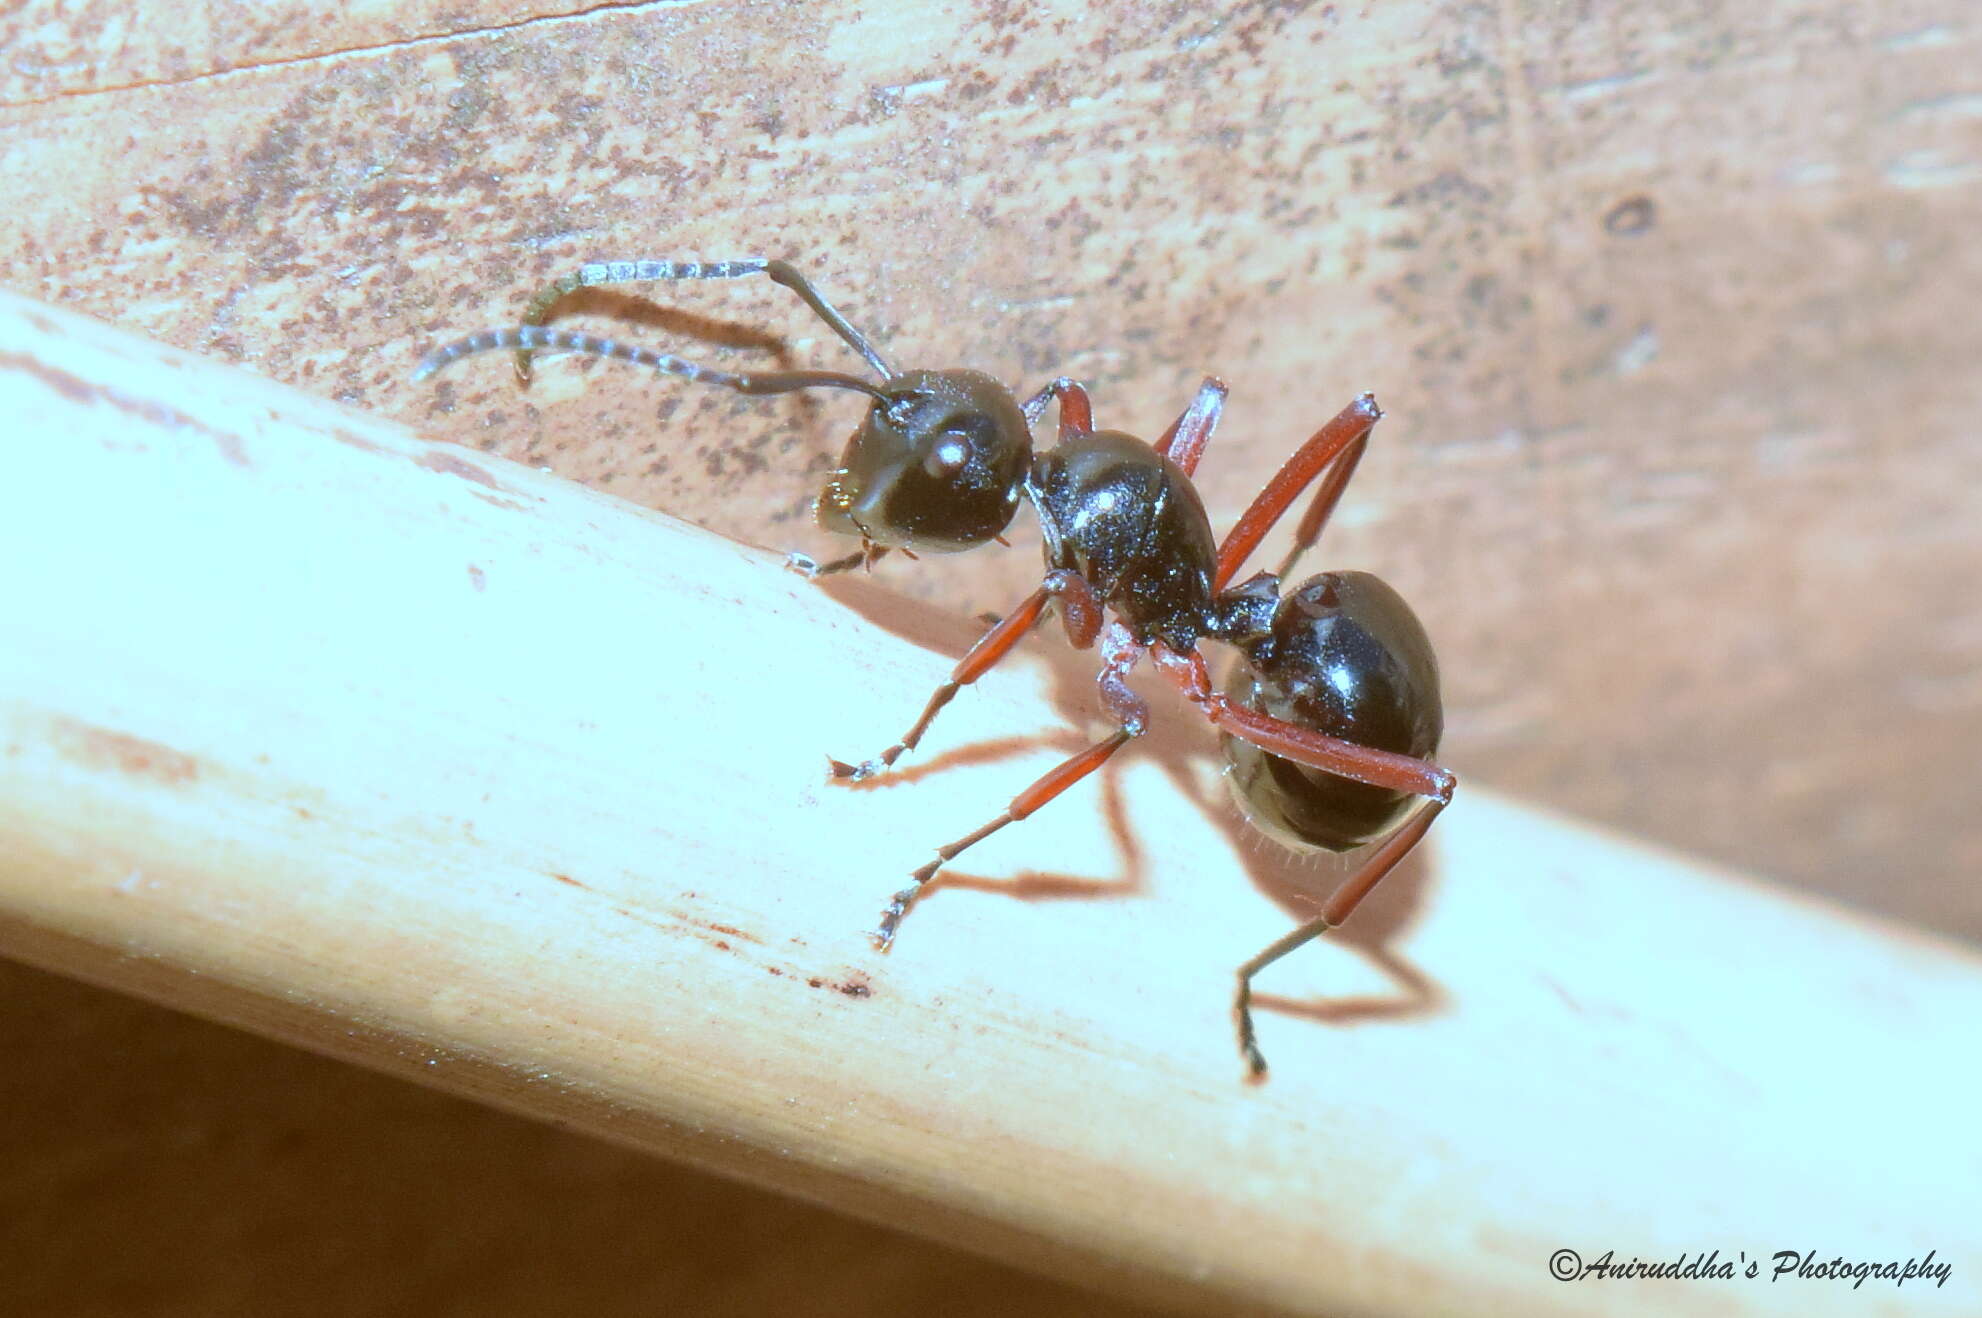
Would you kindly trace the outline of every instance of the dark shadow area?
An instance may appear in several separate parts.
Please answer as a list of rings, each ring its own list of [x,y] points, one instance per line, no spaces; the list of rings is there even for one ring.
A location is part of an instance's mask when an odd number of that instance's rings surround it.
[[[994,878],[946,869],[928,886],[930,895],[949,887],[1001,893],[1024,899],[1091,900],[1139,895],[1146,891],[1146,866],[1143,851],[1129,826],[1118,775],[1112,765],[1099,771],[1103,814],[1122,863],[1116,877],[1075,876],[1026,869],[1006,878]],[[1070,754],[1080,748],[1079,737],[1071,732],[1065,739]],[[1062,739],[1056,738],[1050,744],[1058,745]]]
[[[986,625],[907,598],[900,590],[857,570],[813,580],[810,588],[821,591],[871,626],[955,661],[961,658],[984,632]],[[875,730],[873,750],[879,750],[909,725],[929,692],[903,692],[901,727]]]
[[[760,350],[770,353],[783,369],[792,363],[787,338],[760,326],[688,310],[657,301],[652,294],[627,291],[642,285],[622,286],[594,286],[577,289],[558,300],[547,323],[554,325],[573,315],[596,315],[639,328],[652,336],[653,343],[644,338],[634,340],[667,351],[669,342],[685,342],[742,350]],[[687,284],[729,281],[680,281]]]
[[[1435,827],[1358,906],[1346,923],[1294,956],[1333,944],[1353,949],[1397,987],[1397,994],[1316,1001],[1291,999],[1256,989],[1253,1000],[1256,1011],[1270,1011],[1333,1024],[1414,1019],[1440,1010],[1450,1001],[1445,989],[1389,947],[1408,928],[1422,908],[1427,884],[1436,867],[1432,857],[1439,844]],[[1256,831],[1229,792],[1203,793],[1199,778],[1191,772],[1188,753],[1160,761],[1176,783],[1222,831],[1256,887],[1286,912],[1293,926],[1312,920],[1334,888],[1349,877],[1376,843],[1346,854],[1292,852]]]
[[[1148,1311],[728,1181],[13,963],[0,961],[0,1170],[0,1266],[7,1312],[57,1318],[140,1314],[148,1318],[412,1318],[546,1315],[855,1318],[902,1314],[1124,1318]]]
[[[1130,829],[1118,787],[1121,767],[1140,758],[1156,762],[1226,837],[1251,883],[1289,914],[1290,927],[1312,918],[1333,888],[1350,875],[1369,848],[1346,854],[1291,852],[1256,831],[1226,791],[1206,792],[1194,767],[1207,756],[1219,757],[1218,735],[1146,662],[1136,672],[1134,685],[1151,706],[1151,728],[1099,771],[1108,826],[1124,865],[1115,877],[1029,871],[1003,878],[946,868],[928,888],[932,897],[947,887],[999,892],[1026,899],[1091,900],[1139,895],[1147,888],[1142,848]],[[1295,956],[1338,943],[1353,950],[1396,986],[1396,993],[1312,1001],[1256,992],[1255,1009],[1336,1025],[1417,1019],[1443,1009],[1451,1000],[1443,987],[1390,947],[1421,910],[1438,841],[1437,828],[1366,898],[1346,925]],[[933,779],[949,768],[1009,757],[1046,744],[1070,754],[1089,744],[1101,714],[1094,681],[1100,665],[1096,653],[1071,650],[1056,617],[1049,616],[1036,631],[1053,679],[1053,706],[1067,725],[1064,735],[1000,739],[957,747],[944,745],[940,715],[922,746],[931,753],[906,757],[893,771],[845,789],[866,790]],[[894,590],[851,574],[815,583],[868,623],[947,657],[961,658],[988,624],[980,619],[961,619],[909,602]],[[903,692],[902,727],[911,722],[928,692]],[[1213,643],[1204,647],[1215,674],[1232,658]],[[877,729],[873,751],[889,743],[902,729]],[[1007,803],[1000,799],[984,801],[984,818],[993,819]],[[931,849],[951,839],[927,838]]]
[[[732,280],[683,280],[580,287],[557,300],[546,323],[554,326],[580,315],[608,320],[629,329],[611,331],[615,336],[658,351],[669,352],[706,367],[734,373],[768,369],[789,370],[803,366],[794,356],[787,336],[758,324],[682,308],[662,295],[704,283],[725,284]],[[867,365],[795,299],[791,300],[800,323],[817,328],[830,340],[832,351],[820,366],[866,375]],[[822,432],[822,403],[815,390],[781,396],[799,433],[812,435]],[[743,396],[721,387],[670,379],[669,388],[687,391],[682,397],[704,394],[743,400]],[[732,361],[714,348],[769,354],[768,362]],[[837,455],[846,436],[825,434],[819,439],[817,452]],[[621,370],[626,364],[588,362],[588,370]],[[835,363],[830,357],[844,354],[848,361]],[[540,360],[553,356],[577,354],[539,354]],[[675,403],[662,404],[670,412]]]
[[[924,758],[917,753],[906,757],[886,773],[857,781],[835,781],[833,785],[840,790],[855,792],[881,791],[909,785],[954,769],[1011,759],[1043,746],[1050,746],[1070,754],[1080,748],[1077,736],[1070,729],[1066,734],[1043,737],[1022,736],[981,741],[946,750]]]

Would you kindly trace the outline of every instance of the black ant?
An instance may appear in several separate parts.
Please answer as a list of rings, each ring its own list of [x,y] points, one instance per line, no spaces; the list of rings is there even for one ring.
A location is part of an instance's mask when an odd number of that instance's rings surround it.
[[[470,352],[514,348],[519,377],[528,380],[532,350],[574,351],[615,358],[755,396],[821,387],[860,391],[874,400],[816,504],[824,528],[861,538],[861,552],[821,566],[795,554],[792,563],[808,575],[851,569],[891,550],[955,553],[998,538],[1028,498],[1042,525],[1047,572],[1039,588],[981,636],[898,742],[858,765],[832,761],[833,776],[854,782],[882,772],[918,743],[942,707],[1003,657],[1055,605],[1072,646],[1101,648],[1100,700],[1119,729],[1044,775],[986,825],[943,847],[888,904],[873,939],[887,949],[910,907],[943,865],[990,834],[1037,811],[1146,730],[1149,710],[1124,679],[1146,655],[1221,732],[1229,781],[1243,809],[1262,830],[1292,849],[1344,851],[1382,840],[1317,915],[1240,966],[1236,1002],[1240,1047],[1255,1078],[1266,1071],[1250,1012],[1251,979],[1267,965],[1341,923],[1420,839],[1453,794],[1455,777],[1431,761],[1443,729],[1436,660],[1421,624],[1397,592],[1367,572],[1324,572],[1282,594],[1280,581],[1319,535],[1354,471],[1381,411],[1366,393],[1321,427],[1261,491],[1220,545],[1191,479],[1222,412],[1227,387],[1212,377],[1154,446],[1121,432],[1093,429],[1089,396],[1080,384],[1061,377],[1022,402],[991,377],[968,369],[898,371],[787,261],[746,260],[709,263],[649,261],[592,264],[542,290],[519,328],[487,331],[442,347],[422,360],[417,379]],[[653,350],[543,326],[556,300],[579,287],[622,282],[741,277],[757,273],[791,289],[881,376],[880,384],[832,371],[726,373]],[[1280,569],[1231,585],[1235,573],[1308,485],[1322,481]],[[1214,689],[1198,644],[1207,638],[1231,644],[1244,655],[1222,692]],[[1058,446],[1035,454],[1029,429],[1058,400]]]

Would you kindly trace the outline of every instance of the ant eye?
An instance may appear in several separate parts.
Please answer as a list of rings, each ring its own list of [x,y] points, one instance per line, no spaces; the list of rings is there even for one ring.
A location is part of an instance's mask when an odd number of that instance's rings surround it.
[[[953,436],[947,436],[928,453],[923,463],[924,470],[932,477],[942,478],[962,470],[968,461],[969,451],[963,439]]]

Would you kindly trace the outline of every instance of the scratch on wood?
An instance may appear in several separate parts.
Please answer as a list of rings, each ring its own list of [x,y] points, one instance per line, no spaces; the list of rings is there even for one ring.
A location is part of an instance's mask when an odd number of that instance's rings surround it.
[[[416,460],[416,465],[433,472],[457,476],[492,489],[498,490],[503,488],[496,478],[484,469],[453,454],[436,448]]]
[[[1558,88],[1558,93],[1564,100],[1577,101],[1592,99],[1611,94],[1626,87],[1644,80],[1650,76],[1647,70],[1629,70],[1600,78],[1572,84],[1566,84]]]
[[[110,769],[135,777],[146,778],[169,785],[180,785],[199,778],[199,763],[193,757],[154,741],[101,727],[79,720],[57,717],[52,726],[56,751],[70,760],[93,769]]]
[[[917,82],[885,86],[879,89],[883,94],[890,94],[900,100],[907,100],[940,91],[948,85],[949,81],[947,77],[922,80]]]
[[[55,104],[61,101],[144,90],[197,85],[265,70],[362,57],[479,37],[505,34],[538,26],[586,21],[597,15],[646,12],[696,7],[715,0],[606,0],[568,13],[530,16],[505,23],[491,23],[449,31],[427,33],[370,44],[260,60],[177,77],[147,79],[57,92],[50,95],[0,103],[0,110]]]
[[[1982,118],[1982,93],[1967,92],[1949,94],[1909,101],[1891,116],[1897,119],[1931,118],[1938,119],[1965,119]]]
[[[0,371],[17,370],[37,380],[60,397],[70,402],[86,405],[104,404],[155,427],[188,430],[203,434],[214,440],[222,456],[233,465],[247,467],[251,465],[238,435],[209,426],[198,419],[153,399],[133,396],[97,382],[85,379],[27,353],[0,351]]]
[[[1560,370],[1553,329],[1559,321],[1554,279],[1545,276],[1552,261],[1538,152],[1534,140],[1534,90],[1520,44],[1520,15],[1514,12],[1515,0],[1501,0],[1497,11],[1502,65],[1507,71],[1507,124],[1516,165],[1514,207],[1535,265],[1529,272],[1534,292],[1532,317],[1533,353],[1527,379],[1529,423],[1549,425],[1559,413]]]
[[[1613,368],[1616,374],[1623,376],[1634,374],[1655,360],[1660,350],[1660,338],[1653,326],[1645,325],[1640,328],[1632,339],[1613,356]]]
[[[1890,51],[1943,46],[1952,43],[1953,33],[1946,26],[1934,25],[1893,35],[1884,39],[1879,43],[1883,49]]]
[[[1889,182],[1901,188],[1916,189],[1951,186],[1982,178],[1982,167],[1972,162],[1947,162],[1937,152],[1921,151],[1907,154],[1888,165],[1882,173]]]

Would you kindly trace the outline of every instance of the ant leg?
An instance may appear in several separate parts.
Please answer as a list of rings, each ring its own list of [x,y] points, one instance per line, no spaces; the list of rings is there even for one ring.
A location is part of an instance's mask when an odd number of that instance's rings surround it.
[[[1154,445],[1157,453],[1170,457],[1188,476],[1193,474],[1219,420],[1228,391],[1227,384],[1215,377],[1206,377],[1192,401]]]
[[[1221,545],[1213,589],[1222,589],[1304,488],[1369,432],[1382,413],[1372,395],[1364,393],[1318,430],[1282,467],[1243,514]],[[1345,473],[1339,482],[1332,481],[1322,490],[1320,518],[1314,518],[1316,534],[1347,478]]]
[[[1368,431],[1354,440],[1330,466],[1309,508],[1298,525],[1292,544],[1273,574],[1283,580],[1289,577],[1295,564],[1304,553],[1315,544],[1367,448]]]
[[[1449,801],[1456,781],[1450,772],[1423,758],[1371,748],[1310,730],[1240,706],[1221,695],[1214,695],[1204,704],[1207,717],[1217,727],[1285,759],[1372,786]]]
[[[1273,754],[1359,782],[1429,798],[1425,806],[1381,844],[1324,905],[1319,917],[1273,944],[1239,968],[1236,1007],[1240,1047],[1255,1078],[1263,1074],[1267,1066],[1257,1046],[1250,1009],[1252,977],[1263,968],[1317,936],[1339,926],[1424,835],[1433,820],[1451,800],[1457,781],[1450,772],[1427,760],[1357,745],[1256,712],[1212,691],[1205,663],[1196,649],[1181,655],[1159,645],[1151,652],[1159,668],[1217,726]]]
[[[800,271],[784,260],[749,259],[717,262],[683,262],[660,260],[593,262],[543,288],[527,305],[521,323],[526,326],[543,326],[557,300],[580,288],[619,283],[734,278],[761,273],[795,293],[885,379],[896,373],[874,347],[816,290]],[[517,376],[526,384],[531,378],[531,349],[527,344],[515,353]]]
[[[1332,896],[1317,917],[1272,944],[1239,967],[1235,1011],[1237,1016],[1239,1046],[1254,1079],[1264,1076],[1268,1066],[1257,1044],[1251,1009],[1251,980],[1261,970],[1315,938],[1342,925],[1359,903],[1420,841],[1447,802],[1434,798],[1388,838]]]
[[[1058,398],[1060,406],[1059,442],[1064,443],[1071,437],[1085,438],[1092,433],[1092,412],[1090,398],[1084,386],[1068,377],[1060,377],[1041,389],[1020,405],[1028,426],[1035,425],[1050,400]]]
[[[1148,706],[1130,690],[1125,679],[1145,650],[1119,622],[1107,625],[1102,642],[1106,661],[1097,679],[1104,706],[1120,726],[1117,732],[1071,757],[1015,797],[1001,815],[964,837],[938,849],[937,858],[914,872],[909,886],[896,893],[886,907],[878,930],[872,936],[880,949],[889,948],[903,918],[945,863],[1009,824],[1025,819],[1102,765],[1127,742],[1147,731]]]
[[[858,568],[867,568],[891,551],[889,546],[875,546],[871,542],[863,544],[862,548],[854,553],[822,563],[799,551],[789,551],[786,556],[786,568],[809,580]]]
[[[1009,614],[990,628],[954,668],[951,677],[933,693],[919,717],[902,738],[878,755],[857,765],[829,759],[831,775],[857,783],[885,771],[904,753],[914,748],[942,708],[965,686],[974,682],[1012,650],[1020,638],[1037,623],[1051,599],[1060,598],[1063,621],[1070,641],[1078,650],[1091,647],[1101,629],[1102,609],[1090,586],[1075,571],[1059,570],[1049,574],[1040,587]]]
[[[1449,803],[1457,779],[1439,765],[1418,757],[1368,747],[1308,729],[1249,708],[1212,689],[1205,661],[1196,649],[1180,654],[1158,643],[1150,651],[1157,666],[1214,725],[1274,755],[1358,782]]]

